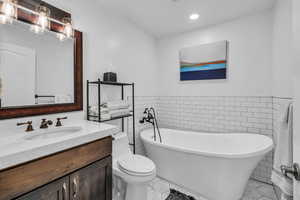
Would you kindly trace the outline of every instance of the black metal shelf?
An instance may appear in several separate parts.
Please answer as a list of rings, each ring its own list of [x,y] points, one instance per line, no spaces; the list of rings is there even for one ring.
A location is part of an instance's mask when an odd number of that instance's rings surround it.
[[[108,85],[123,86],[131,86],[135,83],[127,83],[115,82],[101,81],[91,81],[93,82],[89,82],[89,84],[99,84],[99,83],[103,85]]]
[[[132,124],[133,132],[133,144],[131,144],[133,147],[133,152],[135,155],[135,146],[136,142],[135,139],[135,111],[134,106],[135,108],[134,89],[134,83],[126,83],[114,82],[110,82],[100,81],[100,79],[96,80],[98,81],[91,81],[87,80],[87,120],[101,123],[103,122],[107,122],[120,119],[122,120],[122,131],[124,131],[124,119],[130,117],[132,117],[132,121],[133,125]],[[101,85],[120,86],[121,86],[121,99],[124,100],[124,86],[131,86],[132,88],[132,112],[131,114],[123,115],[105,120],[101,120]],[[90,89],[90,85],[94,85],[98,86],[98,111],[99,115],[93,116],[95,115],[90,115],[90,106],[89,97]]]

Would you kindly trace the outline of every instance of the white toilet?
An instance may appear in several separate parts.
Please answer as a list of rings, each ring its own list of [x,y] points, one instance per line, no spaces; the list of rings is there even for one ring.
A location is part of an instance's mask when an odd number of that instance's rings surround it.
[[[113,174],[123,179],[127,183],[126,196],[126,200],[147,200],[147,183],[156,177],[156,169],[155,165],[152,160],[146,157],[139,155],[135,155],[131,153],[129,145],[129,141],[126,133],[121,132],[113,136],[113,147]]]

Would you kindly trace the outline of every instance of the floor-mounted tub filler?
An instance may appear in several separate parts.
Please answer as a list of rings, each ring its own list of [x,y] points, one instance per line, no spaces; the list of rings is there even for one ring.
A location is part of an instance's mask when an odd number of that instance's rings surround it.
[[[153,140],[153,130],[149,129],[141,132],[141,137],[146,149],[147,154],[156,164],[158,176],[175,183],[199,194],[209,200],[237,200],[241,198],[249,178],[252,172],[265,155],[273,149],[273,141],[269,137],[256,134],[236,133],[232,134],[212,133],[204,133],[166,129],[161,129],[162,143]]]

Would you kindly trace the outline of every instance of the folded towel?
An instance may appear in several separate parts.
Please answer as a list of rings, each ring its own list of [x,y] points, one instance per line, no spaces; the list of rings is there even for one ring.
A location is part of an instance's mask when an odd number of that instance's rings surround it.
[[[101,120],[107,120],[111,119],[111,115],[108,113],[104,114],[101,114]]]
[[[293,142],[292,144],[293,138],[293,105],[290,103],[282,106],[281,110],[282,114],[280,117],[281,121],[280,128],[280,132],[275,136],[276,141],[276,145],[274,157],[274,161],[272,174],[271,178],[272,182],[280,188],[284,194],[288,196],[292,196],[293,192],[293,184],[291,179],[284,176],[281,172],[281,171],[280,167],[283,165],[288,166],[292,166],[293,162]]]
[[[113,110],[109,112],[112,118],[113,117],[117,117],[130,114],[131,110],[130,112],[130,109],[126,108],[128,109],[125,109]]]
[[[105,104],[100,105],[101,119],[101,120],[105,120],[110,119],[112,118],[121,116],[130,114],[131,110],[130,108],[129,110],[129,104],[126,108],[118,109],[114,109],[112,110],[107,107],[105,102]],[[94,106],[90,106],[89,110],[90,114],[94,116],[98,116],[99,114],[99,112],[98,105],[92,105]]]
[[[111,115],[108,113],[104,114],[101,114],[101,116],[100,120],[107,120],[111,119]],[[90,119],[98,120],[100,118],[96,115],[91,114],[94,116],[90,116]]]
[[[127,101],[123,100],[118,100],[120,101],[110,101],[106,103],[105,103],[102,105],[110,110],[112,110],[125,109],[130,107],[130,106]]]
[[[288,123],[289,113],[290,110],[289,107],[291,103],[290,102],[286,102],[280,106],[279,109],[280,114],[279,119],[280,122],[283,122]]]
[[[92,106],[90,106],[90,113],[93,115],[98,115],[99,109],[98,111],[98,106],[96,105]],[[108,108],[106,108],[101,106],[100,109],[101,114],[105,114],[109,112]]]

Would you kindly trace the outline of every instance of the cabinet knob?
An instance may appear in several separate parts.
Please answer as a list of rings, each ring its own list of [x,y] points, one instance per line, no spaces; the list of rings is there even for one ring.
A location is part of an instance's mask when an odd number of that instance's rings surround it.
[[[75,176],[72,182],[73,188],[73,198],[76,199],[78,195],[78,182],[76,177]]]
[[[62,190],[62,200],[67,200],[67,187],[66,183],[63,183]]]

